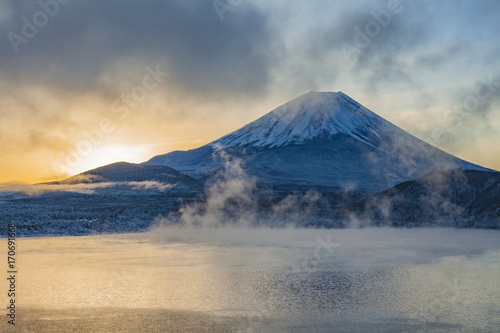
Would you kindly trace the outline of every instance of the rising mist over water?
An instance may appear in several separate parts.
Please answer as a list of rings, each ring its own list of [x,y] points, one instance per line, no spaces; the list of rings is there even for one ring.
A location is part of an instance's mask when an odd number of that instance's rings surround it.
[[[394,332],[493,332],[499,329],[494,314],[500,311],[498,281],[500,269],[500,235],[497,231],[442,229],[409,229],[375,228],[334,230],[213,227],[158,227],[148,233],[94,236],[23,239],[23,251],[19,257],[25,277],[19,303],[20,321],[26,325],[39,325],[39,332],[63,332],[69,328],[77,331],[122,332],[134,327],[135,332],[174,332],[189,326],[191,331],[248,332],[348,332],[357,331]]]

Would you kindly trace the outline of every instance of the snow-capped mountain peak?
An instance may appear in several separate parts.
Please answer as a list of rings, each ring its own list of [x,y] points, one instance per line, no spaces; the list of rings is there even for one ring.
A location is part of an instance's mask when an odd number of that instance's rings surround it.
[[[384,127],[384,120],[349,97],[341,92],[309,92],[277,108],[251,123],[213,142],[212,145],[218,149],[233,147],[241,147],[250,145],[256,147],[278,147],[288,144],[298,144],[324,134],[344,134],[370,144],[370,139],[367,134],[373,138],[380,126]]]
[[[192,177],[199,179],[215,174],[224,168],[224,161],[218,158],[221,149],[241,159],[247,173],[258,178],[261,182],[275,184],[293,184],[348,187],[363,191],[382,191],[400,182],[418,178],[432,171],[446,169],[487,170],[481,167],[462,160],[426,143],[372,112],[341,92],[310,92],[279,107],[243,127],[204,146],[188,151],[175,151],[167,154],[155,156],[145,163],[152,165],[165,165],[180,171]]]

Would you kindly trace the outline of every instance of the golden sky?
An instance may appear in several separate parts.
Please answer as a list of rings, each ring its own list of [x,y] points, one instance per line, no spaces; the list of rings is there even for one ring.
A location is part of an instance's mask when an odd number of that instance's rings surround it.
[[[224,10],[214,8],[212,1],[122,1],[118,7],[114,2],[74,1],[46,9],[36,2],[21,1],[3,2],[0,6],[0,35],[6,36],[0,41],[0,182],[42,182],[58,179],[117,161],[142,162],[158,154],[198,147],[234,130],[307,91],[342,91],[376,113],[427,142],[468,161],[500,171],[500,68],[498,35],[500,3],[493,1],[472,2],[464,1],[403,1],[390,12],[387,2],[321,0],[310,2],[276,0],[235,3]]]

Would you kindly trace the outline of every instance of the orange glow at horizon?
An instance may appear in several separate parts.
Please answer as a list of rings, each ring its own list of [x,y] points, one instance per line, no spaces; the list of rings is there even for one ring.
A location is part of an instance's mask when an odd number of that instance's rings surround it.
[[[60,120],[51,122],[42,118],[23,117],[22,112],[14,113],[0,125],[5,136],[0,149],[0,183],[14,182],[35,183],[60,180],[79,173],[115,162],[124,161],[134,163],[144,162],[156,155],[163,154],[176,150],[186,150],[199,147],[233,131],[287,101],[288,97],[276,96],[252,105],[239,102],[225,105],[205,105],[191,101],[182,105],[177,100],[168,105],[152,95],[141,107],[131,111],[129,116],[126,120],[113,119],[114,130],[89,149],[85,148],[82,142],[89,139],[82,134],[90,131],[103,119],[114,116],[109,110],[109,102],[88,96],[85,106],[92,110],[92,117],[88,116],[87,108],[77,108],[74,115],[59,116]],[[474,140],[461,150],[452,151],[444,146],[440,148],[458,157],[479,165],[496,170],[500,170],[500,155],[493,153],[500,150],[500,133],[492,136]],[[375,100],[365,101],[362,96],[351,96],[367,107],[407,131],[412,132],[411,123],[415,124],[413,130],[438,126],[408,106],[407,112],[393,112],[387,108],[387,100]],[[81,156],[68,165],[66,158],[70,155],[77,153],[79,148]],[[55,168],[57,164],[62,164],[64,168]],[[44,110],[53,107],[48,103]],[[82,121],[87,113],[88,121]],[[497,119],[496,127],[500,123]]]

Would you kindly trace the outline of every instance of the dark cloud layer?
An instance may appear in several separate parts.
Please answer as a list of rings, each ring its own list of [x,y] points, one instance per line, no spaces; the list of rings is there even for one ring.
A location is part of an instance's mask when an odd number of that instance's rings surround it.
[[[33,22],[33,16],[42,9],[35,1],[10,1],[10,15],[1,25],[0,35],[4,36],[0,53],[0,64],[3,76],[15,81],[27,81],[41,83],[64,89],[104,89],[106,84],[100,80],[103,74],[114,70],[116,65],[121,62],[135,64],[140,71],[147,65],[161,64],[170,74],[176,85],[195,91],[226,92],[253,94],[264,91],[269,79],[269,71],[273,63],[272,45],[274,41],[267,27],[267,15],[248,4],[242,4],[237,9],[227,13],[224,22],[220,21],[211,1],[140,1],[124,0],[102,1],[97,0],[83,1],[74,0],[67,4],[60,5],[59,12],[49,20],[27,44],[19,44],[19,53],[15,53],[7,37],[10,31],[22,36],[23,16]]]
[[[105,1],[91,0],[85,1],[73,0],[59,8],[59,12],[26,44],[20,44],[18,54],[14,52],[7,36],[10,31],[21,35],[22,16],[33,22],[33,15],[42,9],[36,1],[9,1],[2,9],[6,13],[0,23],[0,36],[4,36],[0,50],[0,66],[3,80],[21,83],[43,84],[66,91],[86,89],[112,92],[117,89],[117,81],[122,80],[124,68],[130,71],[140,72],[148,65],[161,64],[170,74],[169,81],[173,82],[176,88],[194,95],[217,98],[224,94],[254,96],[266,94],[276,77],[290,84],[297,92],[321,89],[325,86],[337,86],[348,80],[358,80],[367,92],[387,89],[386,83],[418,89],[432,103],[431,93],[427,91],[428,82],[421,82],[419,77],[422,72],[438,71],[456,61],[458,66],[477,55],[485,59],[499,53],[500,44],[493,43],[494,31],[500,30],[496,14],[500,11],[500,2],[492,0],[485,0],[477,4],[466,1],[430,1],[392,0],[372,2],[339,2],[329,19],[308,27],[315,17],[307,17],[301,21],[304,27],[290,24],[289,16],[300,15],[283,3],[281,8],[288,15],[278,15],[261,3],[244,1],[224,13],[224,21],[220,20],[212,1],[191,0]],[[368,44],[358,49],[351,59],[346,58],[342,43],[356,46],[355,40],[358,27],[365,35],[371,26],[372,35],[368,37]],[[303,30],[303,39],[284,47],[282,38]],[[386,24],[379,24],[379,31],[374,32],[372,22],[385,19],[390,7],[394,10]],[[489,41],[482,51],[473,49],[479,47],[481,39]]]
[[[500,50],[500,43],[492,44],[491,33],[500,29],[500,23],[497,19],[497,14],[500,10],[500,1],[483,1],[476,3],[465,1],[428,1],[391,0],[374,2],[367,4],[345,6],[335,19],[315,30],[310,32],[310,42],[308,46],[308,55],[320,61],[326,61],[334,55],[339,62],[338,66],[348,66],[354,75],[364,75],[370,85],[383,81],[389,81],[415,83],[412,77],[415,71],[437,69],[447,63],[461,57],[476,57],[476,61],[480,62],[488,55],[483,52],[494,52]],[[475,49],[481,40],[477,38],[481,38],[487,43],[484,50]],[[348,45],[353,48],[346,50],[343,46]]]
[[[500,43],[493,42],[495,31],[500,31],[498,16],[500,9],[500,2],[489,0],[478,2],[462,1],[432,1],[391,0],[366,3],[358,5],[345,6],[336,19],[309,32],[308,56],[323,64],[336,60],[338,68],[343,68],[349,79],[355,81],[360,90],[376,94],[385,93],[389,90],[410,90],[415,97],[414,106],[419,108],[423,118],[434,119],[439,128],[430,128],[423,138],[430,142],[457,152],[469,148],[471,143],[484,137],[485,133],[495,131],[495,125],[489,125],[492,115],[498,116],[500,88],[499,84],[500,62],[492,55],[500,53]],[[445,106],[441,115],[431,110],[440,104]],[[345,81],[346,75],[336,75]],[[389,11],[392,4],[395,12]],[[443,87],[436,91],[436,86]]]
[[[469,1],[465,0],[367,0],[311,1],[287,0],[217,1],[227,6],[221,20],[212,0],[5,0],[0,3],[0,154],[10,155],[11,164],[15,166],[19,151],[35,161],[34,153],[68,153],[82,137],[81,133],[93,129],[105,117],[111,117],[117,130],[106,138],[112,143],[146,145],[157,139],[161,141],[197,140],[201,144],[240,126],[280,103],[311,90],[343,91],[396,124],[404,123],[423,139],[453,153],[467,146],[464,142],[479,142],[488,134],[498,137],[500,87],[494,86],[489,97],[481,100],[472,108],[459,108],[468,96],[475,93],[476,83],[491,76],[496,84],[500,77],[500,45],[498,41],[500,2],[496,0]],[[111,107],[115,101],[141,83],[146,73],[145,68],[158,66],[169,75],[125,121],[121,121]],[[58,11],[44,22],[35,36],[23,37],[23,26],[35,19],[44,19],[41,4],[60,3]],[[347,57],[341,43],[353,46],[358,29],[370,35],[366,46],[356,48],[354,56]],[[12,32],[26,39],[14,48],[11,44]],[[395,9],[386,25],[376,19],[384,20],[389,7]],[[203,132],[205,128],[214,130],[209,134]],[[134,135],[128,133],[139,128]]]

